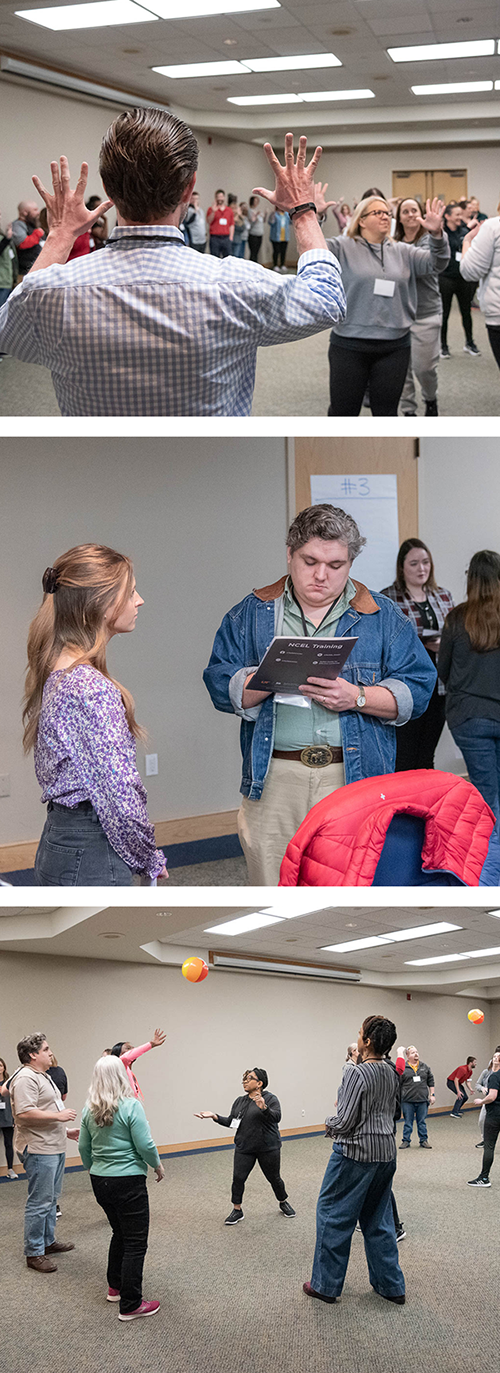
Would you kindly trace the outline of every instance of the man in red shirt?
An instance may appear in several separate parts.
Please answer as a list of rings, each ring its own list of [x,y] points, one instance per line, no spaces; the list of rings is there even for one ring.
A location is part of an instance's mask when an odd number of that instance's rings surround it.
[[[215,203],[208,209],[206,218],[210,233],[210,253],[220,258],[224,258],[230,256],[232,252],[232,242],[234,235],[234,217],[233,210],[227,206],[225,192],[219,188],[215,193]]]
[[[472,1077],[473,1069],[476,1065],[476,1058],[469,1056],[466,1061],[466,1065],[459,1066],[447,1079],[447,1087],[456,1095],[457,1100],[451,1113],[451,1117],[456,1119],[461,1118],[461,1114],[463,1106],[467,1099],[467,1094],[469,1090],[468,1081]]]

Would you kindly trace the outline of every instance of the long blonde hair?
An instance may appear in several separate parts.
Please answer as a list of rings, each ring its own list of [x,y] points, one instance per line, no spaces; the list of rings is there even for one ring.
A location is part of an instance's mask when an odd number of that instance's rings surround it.
[[[94,1067],[88,1093],[86,1104],[97,1126],[102,1127],[112,1125],[115,1114],[122,1098],[134,1098],[134,1092],[130,1085],[126,1070],[121,1060],[113,1056],[108,1055],[99,1058]]]
[[[349,224],[346,230],[346,236],[353,238],[356,237],[362,237],[360,227],[360,221],[366,214],[370,206],[376,201],[386,206],[390,217],[392,218],[391,208],[381,195],[371,195],[360,201],[354,210]]]
[[[23,715],[25,752],[29,752],[36,742],[44,686],[62,650],[70,648],[79,650],[79,655],[65,673],[82,664],[89,664],[119,688],[129,728],[135,737],[142,738],[144,733],[135,720],[134,702],[130,693],[110,676],[106,663],[107,634],[105,624],[106,612],[119,600],[115,610],[115,619],[132,593],[134,575],[131,560],[126,556],[102,545],[84,544],[71,549],[56,560],[52,568],[47,569],[42,580],[44,595],[42,603],[30,626],[27,646],[28,656]]]

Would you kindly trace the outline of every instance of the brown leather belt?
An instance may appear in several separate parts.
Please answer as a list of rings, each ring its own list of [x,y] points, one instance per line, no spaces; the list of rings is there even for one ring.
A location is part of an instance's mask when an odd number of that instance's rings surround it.
[[[341,747],[337,747],[318,745],[310,745],[301,750],[291,751],[273,750],[272,758],[300,762],[304,765],[311,768],[322,768],[334,763],[343,763],[343,751]]]

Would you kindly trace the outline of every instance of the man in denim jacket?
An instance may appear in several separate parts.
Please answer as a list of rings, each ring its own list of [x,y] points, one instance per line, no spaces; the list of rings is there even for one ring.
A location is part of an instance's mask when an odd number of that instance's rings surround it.
[[[326,504],[302,510],[290,526],[287,541],[288,575],[273,585],[254,591],[227,613],[218,631],[204,679],[216,709],[240,715],[243,768],[238,831],[247,862],[250,885],[277,885],[281,861],[287,844],[312,806],[335,789],[353,781],[394,771],[396,749],[395,728],[424,713],[434,688],[436,672],[411,623],[389,599],[350,579],[351,565],[365,543],[354,520],[341,509]],[[306,637],[357,637],[341,675],[333,681],[311,678],[299,691],[310,707],[277,702],[272,693],[250,691],[247,684],[275,635]]]

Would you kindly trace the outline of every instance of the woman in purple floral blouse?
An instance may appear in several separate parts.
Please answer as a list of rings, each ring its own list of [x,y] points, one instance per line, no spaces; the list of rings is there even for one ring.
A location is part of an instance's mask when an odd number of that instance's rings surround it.
[[[44,598],[28,635],[28,668],[23,718],[25,725],[24,745],[27,752],[34,748],[35,772],[42,789],[42,801],[47,803],[47,818],[35,859],[36,885],[83,886],[129,886],[133,872],[151,878],[167,876],[164,854],[155,846],[154,828],[147,815],[146,792],[137,769],[135,739],[144,735],[136,721],[131,693],[109,676],[105,651],[112,635],[132,632],[142,600],[136,589],[131,559],[104,546],[89,544],[70,549],[45,571],[42,582]]]

